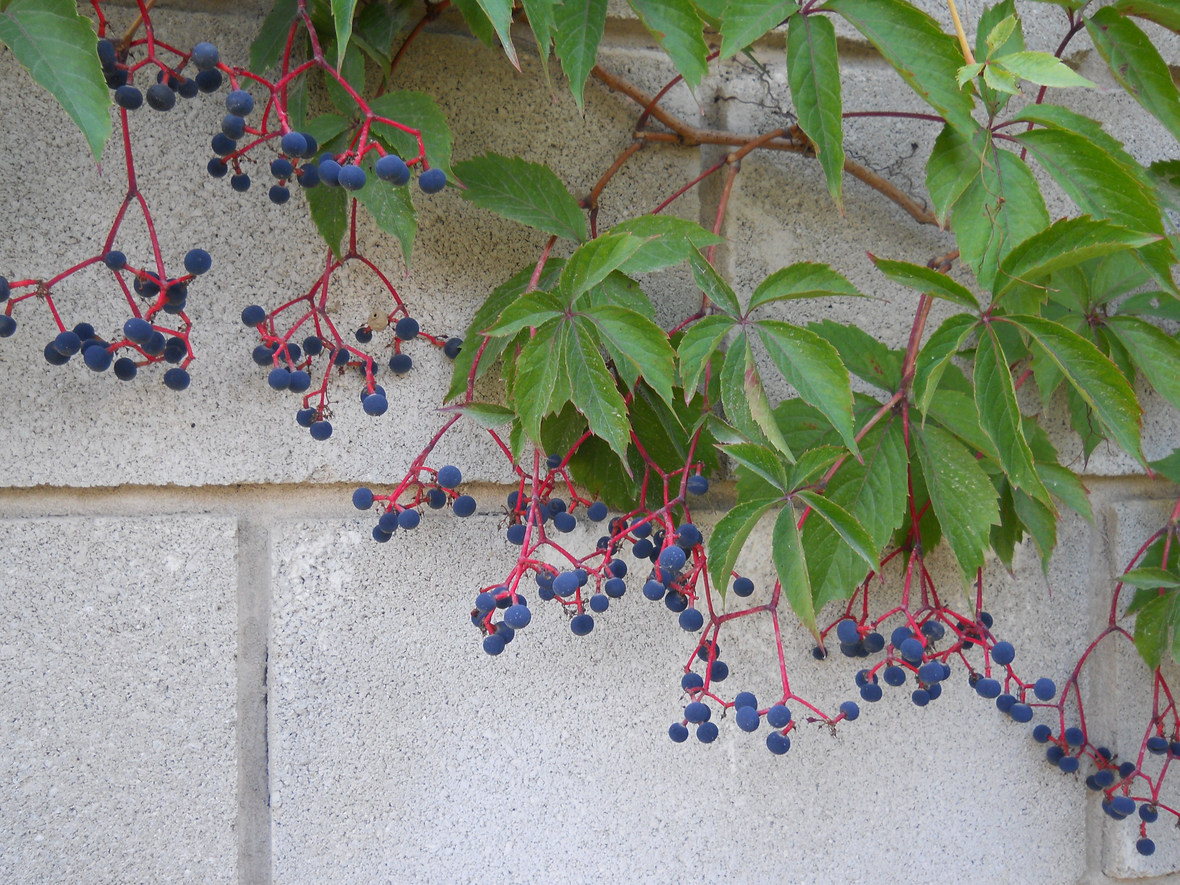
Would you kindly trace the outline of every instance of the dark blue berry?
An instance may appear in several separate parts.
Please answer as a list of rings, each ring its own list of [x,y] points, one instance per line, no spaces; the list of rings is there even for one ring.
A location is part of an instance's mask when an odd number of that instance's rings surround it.
[[[149,106],[158,111],[167,111],[174,107],[176,99],[176,94],[169,86],[163,83],[158,83],[149,87],[146,93],[146,100]]]
[[[290,197],[290,193],[289,189],[281,185],[276,184],[271,187],[268,195],[271,202],[277,205],[282,205],[289,201]]]
[[[177,391],[181,391],[187,389],[190,383],[190,378],[189,374],[186,370],[179,368],[173,368],[164,373],[164,384],[170,389]]]
[[[692,494],[699,495],[706,493],[709,487],[709,482],[707,478],[701,475],[692,475],[688,477],[686,484],[687,491]]]
[[[193,78],[200,92],[207,94],[213,93],[219,89],[223,81],[223,77],[220,70],[214,69],[201,71]]]
[[[105,370],[110,367],[112,360],[112,354],[103,346],[95,346],[87,349],[83,355],[84,361],[87,366],[94,371],[100,372]]]
[[[252,111],[254,107],[254,100],[250,93],[240,89],[231,91],[227,95],[225,101],[226,108],[231,114],[235,114],[242,117],[248,116]]]
[[[476,508],[476,502],[474,498],[468,495],[462,495],[455,499],[452,505],[452,509],[457,517],[467,517],[473,514]]]
[[[776,704],[767,711],[766,718],[769,725],[774,728],[779,729],[784,727],[790,723],[791,719],[791,713],[788,707],[781,704]]]
[[[846,701],[841,704],[840,709],[847,721],[854,721],[859,717],[860,713],[859,707],[854,701]]]
[[[230,180],[231,188],[240,193],[245,192],[250,188],[250,179],[248,175],[244,173],[232,175]]]
[[[413,364],[410,356],[403,353],[397,353],[392,356],[389,361],[389,369],[396,374],[404,374],[410,371]]]
[[[115,90],[114,97],[115,103],[127,110],[135,110],[142,106],[143,102],[143,95],[138,88],[131,85],[121,85]]]
[[[124,253],[113,249],[102,257],[105,265],[112,270],[121,270],[126,264],[127,259]],[[7,299],[7,281],[4,281],[3,290],[3,296],[0,301]]]
[[[421,517],[418,511],[411,509],[401,510],[398,516],[398,525],[400,529],[409,530],[415,528],[419,525]]]
[[[137,375],[138,367],[134,360],[126,357],[122,357],[114,362],[113,369],[114,373],[119,380],[127,381],[132,379]]]
[[[739,577],[734,581],[733,590],[734,594],[739,597],[748,597],[754,592],[754,585],[751,579],[744,577]]]
[[[360,487],[355,490],[352,496],[352,502],[355,507],[360,510],[367,510],[371,508],[374,502],[374,495],[371,489],[364,487]]]
[[[408,341],[416,338],[419,333],[420,329],[418,321],[411,317],[403,317],[396,322],[395,333],[396,337],[404,341]]]
[[[1004,641],[996,644],[992,650],[992,659],[997,663],[1005,666],[1014,660],[1015,650],[1011,643]]]
[[[457,357],[461,350],[464,339],[457,337],[451,337],[444,344],[443,350],[446,357],[453,360]]]
[[[280,144],[283,153],[289,156],[296,157],[302,157],[307,151],[308,146],[306,137],[300,132],[291,131],[282,136]]]
[[[444,189],[446,185],[446,176],[442,169],[432,168],[422,173],[418,180],[419,186],[424,193],[431,194],[438,193]]]
[[[575,616],[571,619],[570,626],[571,630],[575,635],[582,636],[586,635],[592,631],[594,624],[594,618],[589,614],[583,613]]]
[[[511,543],[518,546],[523,545],[526,531],[526,527],[522,524],[517,524],[508,527],[506,534],[507,540]]]
[[[594,594],[589,601],[589,606],[593,612],[601,614],[607,610],[609,606],[609,598],[603,594]]]
[[[283,157],[273,159],[270,165],[270,170],[271,174],[274,178],[282,180],[290,178],[294,172],[293,166],[289,160]]]
[[[186,255],[184,261],[184,265],[187,272],[194,275],[200,275],[206,273],[211,267],[212,263],[212,259],[208,252],[202,249],[196,248],[189,251]]]
[[[402,159],[392,154],[388,154],[377,160],[375,167],[376,175],[381,179],[395,185],[404,185],[410,180],[410,170]]]
[[[312,438],[321,441],[328,439],[332,433],[332,426],[329,421],[321,419],[312,423],[310,427],[310,431]]]
[[[215,45],[209,42],[202,41],[198,43],[193,47],[190,58],[199,71],[207,71],[216,67],[219,62],[219,52]]]
[[[685,631],[695,632],[703,627],[704,619],[703,615],[697,608],[686,608],[679,616],[679,624]]]
[[[211,140],[211,149],[217,157],[226,157],[234,153],[237,149],[237,142],[227,136],[223,133],[216,133]],[[238,190],[238,186],[233,184],[234,179],[238,177],[236,175],[231,178],[231,186]]]
[[[682,743],[686,741],[689,735],[689,732],[686,726],[680,723],[673,723],[669,729],[669,736],[671,740],[677,743]]]
[[[221,132],[228,138],[235,141],[243,137],[246,129],[246,123],[243,117],[233,114],[226,114],[223,118],[221,124]]]
[[[774,731],[769,734],[766,740],[767,747],[774,755],[784,755],[790,748],[790,738],[778,731]]]
[[[599,522],[606,518],[607,514],[607,505],[600,501],[591,504],[587,510],[587,518],[594,522]]]
[[[362,406],[365,413],[371,416],[379,416],[385,413],[388,408],[388,402],[386,396],[378,393],[374,393],[365,397],[362,402]]]
[[[755,707],[751,706],[738,707],[735,716],[737,724],[743,731],[752,732],[758,729],[761,720]]]
[[[351,191],[358,191],[362,189],[366,182],[366,175],[364,171],[361,167],[352,164],[341,167],[337,175],[338,183],[345,189]],[[321,164],[321,178],[323,174],[323,169]]]

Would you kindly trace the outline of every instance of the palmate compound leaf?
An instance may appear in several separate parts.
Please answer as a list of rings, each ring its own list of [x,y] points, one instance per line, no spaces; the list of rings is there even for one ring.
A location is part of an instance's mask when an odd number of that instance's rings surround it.
[[[110,114],[111,98],[103,77],[97,54],[97,39],[91,21],[79,13],[75,0],[10,0],[0,6],[0,42],[8,47],[37,83],[50,92],[78,127],[96,159],[101,159],[103,147],[112,130]]]
[[[462,192],[463,197],[476,205],[505,217],[553,235],[578,242],[586,239],[586,226],[583,212],[556,175],[546,165],[490,153],[455,165],[455,172],[467,187]]]

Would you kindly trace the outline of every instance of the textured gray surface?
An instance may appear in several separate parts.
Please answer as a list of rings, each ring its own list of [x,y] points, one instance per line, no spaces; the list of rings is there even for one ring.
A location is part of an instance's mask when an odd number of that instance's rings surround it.
[[[869,881],[883,868],[910,882],[937,882],[955,867],[959,881],[1078,882],[1084,871],[1085,796],[1044,763],[1027,727],[1008,722],[967,688],[964,670],[957,668],[943,698],[923,711],[898,689],[832,736],[819,724],[802,726],[785,758],[768,755],[763,734],[747,735],[725,720],[715,744],[671,744],[665,730],[681,713],[677,674],[694,643],[659,605],[647,602],[633,585],[584,639],[572,636],[553,604],[533,603],[534,620],[498,659],[481,654],[478,633],[466,624],[473,590],[502,576],[509,562],[494,516],[474,517],[464,525],[431,515],[412,537],[399,532],[386,546],[368,540],[369,523],[287,523],[274,534],[276,594],[272,619],[270,718],[274,869],[276,882],[359,881],[668,881],[691,878],[770,882],[790,873],[812,882]],[[1078,631],[1088,612],[1049,598],[1038,567],[1022,551],[1020,575],[997,592],[997,629],[1006,624],[1023,650],[1020,624]],[[830,710],[852,695],[855,664],[842,658],[816,664],[805,634],[787,626],[789,662],[795,690]],[[774,659],[766,620],[721,642],[733,670],[726,692],[768,685]],[[1051,580],[1078,587],[1065,595],[1084,598],[1084,553],[1091,538],[1081,524],[1070,527]],[[454,556],[471,532],[490,539],[479,561]],[[1031,653],[1023,663],[1043,676],[1057,661]]]
[[[4,698],[0,732],[0,880],[12,883],[69,882],[235,882],[234,826],[236,804],[234,674],[236,606],[235,602],[234,523],[224,518],[175,516],[119,519],[89,518],[0,520],[0,544],[6,552],[0,568],[0,695]]]

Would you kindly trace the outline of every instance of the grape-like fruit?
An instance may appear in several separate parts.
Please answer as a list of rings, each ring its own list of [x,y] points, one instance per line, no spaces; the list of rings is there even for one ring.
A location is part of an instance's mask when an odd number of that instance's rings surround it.
[[[1138,853],[1144,856],[1151,856],[1155,851],[1156,846],[1153,840],[1147,837],[1142,837],[1136,841],[1136,849]]]
[[[700,701],[693,701],[688,704],[684,711],[684,716],[687,721],[691,723],[697,724],[708,721],[711,717],[711,710],[708,705]]]
[[[719,728],[714,722],[706,722],[699,725],[696,732],[698,740],[703,743],[711,743],[716,740],[719,734]]]
[[[392,154],[387,154],[376,161],[375,170],[378,178],[398,186],[406,184],[410,178],[410,170],[402,159]]]
[[[404,341],[408,341],[416,338],[420,330],[419,322],[415,319],[407,316],[399,319],[395,326],[395,334],[397,338]]]
[[[135,110],[142,106],[143,102],[143,95],[139,89],[128,84],[120,86],[115,90],[114,97],[115,103],[127,110]]]
[[[284,154],[295,157],[302,157],[307,151],[308,145],[306,137],[301,132],[291,131],[283,135],[280,142],[281,149]]]
[[[231,188],[237,192],[242,193],[248,191],[251,182],[248,174],[244,173],[232,175],[230,179]]]
[[[508,527],[506,533],[506,537],[509,542],[515,545],[519,546],[523,545],[526,532],[526,527],[522,524],[516,524]]]
[[[437,193],[443,190],[446,185],[446,176],[444,171],[435,167],[422,173],[418,180],[419,187],[424,193],[431,194]]]
[[[784,727],[790,723],[791,719],[791,712],[785,705],[777,704],[767,710],[766,718],[769,725],[774,728],[779,729]]]
[[[1046,677],[1039,678],[1034,686],[1034,693],[1039,700],[1044,701],[1049,701],[1056,695],[1056,686],[1053,680]]]
[[[687,727],[680,723],[675,723],[669,727],[669,736],[671,740],[677,743],[682,743],[687,740],[689,733]]]
[[[446,465],[438,470],[436,479],[440,487],[449,489],[453,489],[459,485],[462,480],[462,476],[461,472],[458,468],[451,465]]]
[[[225,100],[226,109],[231,113],[243,117],[248,116],[252,111],[254,107],[254,100],[250,93],[244,90],[238,89],[228,93]]]
[[[421,517],[418,511],[411,509],[405,509],[400,512],[397,519],[399,528],[407,530],[415,528],[419,525]]]
[[[741,577],[734,581],[733,590],[734,594],[740,597],[748,597],[754,592],[754,584],[749,578]]]
[[[201,93],[210,94],[217,91],[221,86],[223,81],[223,77],[219,69],[213,69],[199,72],[193,79]]]
[[[582,613],[571,619],[570,626],[571,630],[575,635],[582,636],[586,635],[592,631],[594,624],[594,619],[590,614]]]
[[[355,507],[360,510],[368,510],[373,506],[374,500],[374,495],[371,489],[364,487],[360,487],[355,490],[352,496],[352,502]]]
[[[594,522],[600,522],[606,518],[608,510],[605,503],[599,501],[590,505],[586,514],[588,519]]]
[[[758,729],[761,720],[755,707],[749,706],[737,708],[735,719],[738,725],[743,731],[752,732]]]
[[[531,621],[531,613],[527,606],[523,604],[517,603],[509,606],[505,612],[504,618],[504,622],[515,630],[525,628]]]
[[[476,501],[472,496],[466,495],[461,495],[452,503],[452,509],[456,516],[463,517],[471,516],[475,512],[476,506]]]
[[[212,43],[203,41],[198,43],[193,47],[190,58],[199,71],[207,71],[216,67],[219,62],[219,52],[216,46]]]
[[[413,364],[410,356],[403,353],[397,353],[392,356],[389,361],[389,369],[396,374],[404,374],[410,371]]]
[[[268,373],[268,385],[273,389],[277,391],[285,390],[289,387],[290,381],[290,371],[284,367],[275,367]]]
[[[233,114],[226,114],[223,118],[221,124],[221,132],[229,139],[236,141],[244,136],[246,128],[246,123],[243,117]]]
[[[463,339],[458,337],[451,337],[445,343],[443,349],[444,355],[448,358],[453,360],[457,357],[462,347]]]
[[[337,176],[340,186],[350,191],[358,191],[362,189],[366,182],[366,172],[359,166],[350,164],[341,167]],[[321,166],[321,177],[324,172]]]
[[[177,391],[181,391],[187,389],[190,384],[190,378],[189,374],[186,370],[179,368],[173,368],[165,372],[163,380],[165,385],[170,389]]]
[[[126,381],[132,379],[137,375],[138,367],[134,360],[126,357],[122,357],[114,362],[113,369],[115,376],[120,380]]]
[[[332,426],[329,421],[321,419],[313,422],[309,428],[312,438],[321,441],[328,439],[332,433]]]
[[[774,755],[784,755],[790,748],[790,738],[778,731],[774,731],[769,734],[766,740],[767,747]]]
[[[703,627],[704,619],[703,615],[697,608],[687,608],[679,614],[679,624],[685,631],[695,632]]]
[[[104,346],[95,346],[87,349],[83,355],[84,361],[87,366],[94,371],[99,372],[104,371],[111,366],[112,359],[112,355]]]
[[[371,416],[379,416],[385,413],[388,408],[388,402],[386,396],[378,393],[372,393],[364,398],[362,402],[362,406],[365,413]]]
[[[692,494],[699,495],[706,493],[709,487],[709,482],[707,478],[701,475],[692,475],[688,477],[686,484],[687,491]]]
[[[841,704],[840,709],[847,721],[854,721],[859,717],[860,713],[859,707],[854,701],[846,701]]]
[[[503,652],[506,644],[503,636],[498,633],[491,633],[483,639],[483,648],[486,653],[493,656],[498,655]]]
[[[206,273],[211,267],[212,263],[212,259],[208,252],[202,249],[196,248],[187,252],[184,261],[184,265],[187,272],[194,275],[200,275]]]
[[[843,643],[857,643],[860,639],[859,628],[857,622],[851,619],[845,619],[838,622],[836,631],[838,640]]]
[[[176,93],[167,85],[163,83],[158,83],[149,87],[146,93],[146,100],[149,106],[158,111],[164,112],[170,110],[175,105],[176,97]]]
[[[1005,666],[1014,660],[1015,650],[1012,644],[1005,641],[997,643],[992,650],[992,659],[997,663]]]
[[[686,555],[683,549],[678,546],[671,546],[662,550],[659,556],[659,563],[661,567],[671,572],[677,572],[681,570],[686,562]]]

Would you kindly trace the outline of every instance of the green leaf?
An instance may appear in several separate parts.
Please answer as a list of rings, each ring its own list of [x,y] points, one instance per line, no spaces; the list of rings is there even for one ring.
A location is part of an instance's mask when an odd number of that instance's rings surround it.
[[[1017,31],[1020,20],[1015,14],[1008,14],[987,30],[985,41],[986,52],[979,51],[978,37],[983,36],[985,21],[981,19],[980,32],[977,36],[977,55],[984,55],[988,57],[994,57]],[[987,11],[999,9],[1005,4],[998,4]]]
[[[994,64],[988,64],[983,69],[983,75],[986,86],[998,93],[1009,95],[1015,95],[1020,94],[1018,79],[1012,74],[1000,68]]]
[[[739,502],[717,522],[708,540],[708,569],[710,578],[715,588],[724,595],[725,590],[729,585],[734,566],[743,546],[758,521],[772,508],[783,503],[781,498],[765,498]]]
[[[887,278],[900,284],[951,302],[970,310],[979,311],[980,305],[972,292],[947,275],[931,268],[906,262],[883,259],[869,253],[869,257]]]
[[[728,332],[736,325],[731,317],[722,315],[715,315],[701,318],[688,328],[681,340],[677,351],[680,364],[680,374],[686,397],[691,396],[696,390],[706,367]]]
[[[365,61],[363,52],[355,45],[349,47],[345,52],[343,61],[338,70],[339,75],[359,94],[363,95],[366,91],[365,80]],[[319,69],[323,77],[322,81],[336,110],[345,115],[351,117],[357,112],[357,102],[333,74],[323,69]],[[325,48],[325,53],[331,49],[330,45]]]
[[[283,57],[288,37],[297,13],[297,0],[276,0],[250,47],[249,54],[249,64],[252,71],[262,73],[278,65]]]
[[[750,300],[747,313],[770,302],[808,298],[863,295],[848,280],[825,264],[800,262],[780,269],[771,274],[757,287]]]
[[[748,439],[757,441],[765,438],[790,460],[793,456],[775,420],[760,379],[747,336],[742,331],[727,351],[721,371],[721,398],[727,420]]]
[[[629,388],[634,390],[640,377],[667,403],[671,403],[674,374],[674,354],[666,333],[656,324],[634,311],[611,305],[605,305],[587,310],[582,314],[595,325],[600,340],[608,351],[616,370]]]
[[[1139,372],[1143,374],[1155,390],[1159,393],[1175,408],[1180,409],[1180,343],[1174,335],[1169,335],[1157,327],[1137,317],[1116,315],[1107,318],[1103,327],[1120,342],[1126,349]]]
[[[559,300],[550,293],[542,291],[534,291],[522,295],[511,304],[504,309],[495,325],[488,331],[489,335],[500,337],[505,336],[513,336],[526,328],[543,326],[548,321],[564,316],[564,309]]]
[[[101,160],[104,145],[112,130],[110,112],[111,100],[97,55],[97,37],[89,19],[79,14],[77,4],[71,0],[11,0],[0,10],[0,42],[8,46],[19,63],[27,69],[34,80],[54,97],[83,134],[96,160]]]
[[[976,176],[964,190],[952,209],[951,224],[960,248],[962,259],[972,268],[981,287],[988,290],[993,288],[998,264],[1011,249],[1049,224],[1049,217],[1036,180],[1027,165],[1017,155],[996,148],[989,140]]]
[[[944,321],[921,348],[916,358],[913,385],[914,403],[919,411],[926,415],[944,373],[953,358],[964,346],[968,338],[979,324],[977,318],[967,314],[956,314]]]
[[[1052,225],[1015,246],[1002,262],[997,281],[998,289],[997,300],[1013,289],[1025,284],[1034,283],[1061,269],[1074,266],[1093,258],[1137,248],[1158,241],[1161,237],[1141,234],[1103,220],[1096,220],[1084,217],[1060,219]]]
[[[1090,18],[1085,19],[1086,27],[1095,47],[1107,63],[1114,77],[1135,100],[1165,126],[1175,138],[1180,139],[1180,98],[1167,64],[1146,34],[1131,20],[1123,17],[1112,6],[1097,10]]]
[[[995,446],[1001,468],[1016,490],[1021,490],[1047,506],[1052,506],[1048,491],[1042,483],[1035,469],[1032,451],[1022,432],[1021,417],[1014,384],[1003,349],[991,324],[986,322],[982,327],[974,364],[974,390],[980,426]]]
[[[596,61],[597,49],[602,37],[606,22],[607,0],[565,0],[554,11],[556,29],[555,46],[563,70],[567,76],[572,94],[579,111],[584,109],[583,93],[585,82]]]
[[[453,4],[459,11],[472,33],[480,42],[489,47],[494,47],[496,40],[496,30],[478,0],[453,0]]]
[[[1001,56],[992,60],[994,64],[999,64],[1018,77],[1043,86],[1062,88],[1079,87],[1096,87],[1093,82],[1078,74],[1066,65],[1060,59],[1049,53],[1036,51],[1020,51]]]
[[[431,168],[441,168],[451,178],[455,177],[451,168],[452,136],[445,117],[432,96],[420,92],[401,90],[386,93],[370,102],[371,110],[378,116],[388,118],[420,131],[425,147],[426,159]],[[387,141],[406,162],[418,156],[419,148],[415,138],[397,128],[375,120],[373,124],[373,131]]]
[[[964,136],[949,124],[944,126],[935,141],[926,169],[926,183],[933,205],[933,210],[940,224],[945,228],[951,208],[965,190],[979,174],[981,163],[980,154]]]
[[[851,452],[858,456],[852,413],[852,395],[849,375],[836,350],[829,342],[814,332],[784,322],[764,320],[757,323],[758,335],[775,365],[788,383],[792,385],[804,400],[818,408],[837,430]]]
[[[710,302],[735,319],[741,317],[741,307],[735,294],[728,284],[699,252],[694,250],[689,258],[694,278],[698,286]]]
[[[902,351],[892,350],[857,326],[826,320],[821,322],[808,324],[808,328],[828,341],[836,348],[841,360],[850,372],[870,384],[892,394],[901,386]]]
[[[1180,32],[1180,9],[1173,0],[1117,0],[1109,7],[1122,15],[1129,15],[1147,19],[1175,32]]]
[[[583,212],[556,175],[545,165],[490,153],[455,165],[455,172],[466,186],[461,195],[476,205],[510,219],[556,236],[580,242],[586,239],[586,226]]]
[[[1089,521],[1093,521],[1092,510],[1087,496],[1087,492],[1077,475],[1067,468],[1055,463],[1038,462],[1036,466],[1039,477],[1052,494]]]
[[[547,88],[552,94],[553,90],[549,73],[548,60],[552,40],[556,27],[554,16],[556,7],[560,5],[560,0],[522,0],[522,5],[530,27],[536,41],[541,62],[543,76]]]
[[[996,489],[972,453],[948,432],[933,424],[911,428],[911,438],[916,440],[916,449],[932,505],[943,532],[964,574],[969,576],[982,567],[989,542],[990,527],[999,521]]]
[[[482,428],[491,429],[507,424],[514,419],[515,413],[509,408],[493,404],[474,402],[459,405],[455,409],[474,421]]]
[[[496,323],[504,310],[513,303],[523,294],[531,279],[536,266],[531,264],[520,270],[504,283],[497,287],[476,312],[464,335],[465,344],[456,358],[451,384],[446,397],[447,401],[466,392],[468,379],[474,369],[476,378],[482,377],[493,366],[512,339],[508,337],[494,337],[484,338],[484,333]],[[550,259],[545,265],[538,284],[544,289],[555,283],[563,263],[560,259]],[[478,353],[479,357],[478,367],[474,364]]]
[[[721,29],[721,60],[729,58],[758,39],[772,29],[787,20],[798,8],[796,3],[789,0],[727,0],[722,14]]]
[[[393,53],[391,48],[396,35],[409,21],[411,10],[409,4],[400,3],[396,5],[380,4],[370,4],[364,7],[355,21],[351,39],[370,59],[383,68],[388,68],[392,61]]]
[[[561,276],[560,288],[566,304],[572,304],[580,295],[598,284],[627,261],[644,243],[643,239],[628,233],[612,234],[604,235],[583,244],[568,258]]]
[[[513,4],[512,0],[477,0],[493,26],[505,53],[511,64],[519,71],[520,65],[516,50],[511,37],[512,14]]]
[[[822,642],[816,621],[815,604],[812,593],[812,586],[802,543],[793,509],[788,506],[779,513],[772,534],[772,559],[780,585],[792,609],[805,627],[809,629],[818,642]]]
[[[587,318],[578,316],[574,320],[569,335],[567,366],[572,392],[571,399],[575,406],[586,418],[591,432],[608,443],[625,464],[630,437],[626,405],[602,357],[593,325]]]
[[[1015,316],[1008,319],[1030,336],[1062,373],[1085,404],[1094,411],[1105,430],[1123,449],[1142,462],[1143,458],[1140,446],[1140,409],[1132,389],[1115,365],[1093,344],[1060,324],[1039,317]]]
[[[880,552],[905,515],[907,480],[907,455],[900,421],[890,421],[872,431],[860,442],[864,464],[847,459],[828,483],[824,494],[827,499],[838,504],[855,517],[873,539],[873,551]],[[803,527],[803,544],[808,553],[815,605],[821,607],[829,602],[850,597],[867,573],[863,560],[824,520],[808,519]]]
[[[984,11],[979,20],[976,37],[976,57],[990,59],[1002,54],[1025,50],[1022,22],[1016,13],[1014,0],[1003,0]],[[980,95],[989,112],[989,117],[994,119],[1007,104],[1009,97],[990,89],[985,83],[980,89]]]
[[[706,61],[709,51],[703,36],[703,23],[688,0],[630,0],[630,4],[644,25],[669,56],[676,68],[690,88],[695,89],[708,69]]]
[[[840,459],[847,457],[848,451],[842,446],[820,446],[803,452],[791,469],[788,488],[797,490],[802,487],[815,483],[823,472],[827,470]],[[776,417],[780,416],[776,409]]]
[[[796,492],[796,496],[801,499],[837,532],[843,541],[856,552],[867,565],[870,570],[877,570],[880,566],[879,549],[871,536],[849,512],[833,501],[813,491],[804,489]]]
[[[563,403],[568,400],[571,388],[566,365],[573,357],[566,358],[565,325],[554,321],[539,327],[536,333],[522,348],[516,362],[512,400],[525,432],[535,444],[541,445],[540,423],[543,417],[559,410],[558,400]]]
[[[788,479],[785,467],[780,456],[770,448],[754,443],[738,443],[720,446],[720,451],[736,464],[761,477],[774,488],[776,492],[786,493],[788,486]]]
[[[694,250],[724,243],[724,239],[694,222],[666,215],[645,215],[629,219],[612,227],[608,233],[630,233],[645,239],[643,247],[629,258],[619,269],[625,273],[633,275],[658,270],[687,260]]]
[[[408,269],[410,265],[412,248],[417,231],[417,217],[407,188],[370,185],[354,193],[355,198],[368,210],[381,230],[397,239],[401,246],[403,257]]]
[[[958,130],[969,137],[978,127],[972,116],[973,103],[969,95],[955,84],[955,72],[965,61],[956,40],[948,34],[929,16],[903,0],[829,0],[820,8],[837,12],[869,40],[915,92]]]
[[[1118,579],[1121,583],[1140,588],[1148,589],[1173,588],[1180,587],[1180,577],[1160,567],[1141,567],[1124,572]]]
[[[342,67],[351,35],[353,23],[353,14],[357,0],[331,0],[332,16],[334,21],[336,38],[337,65]]]
[[[956,73],[956,83],[962,88],[970,81],[981,74],[986,67],[986,63],[980,62],[976,62],[960,67]]]
[[[1043,571],[1047,574],[1050,559],[1057,542],[1057,513],[1044,503],[1031,497],[1022,491],[1016,489],[1013,493],[1014,508],[1018,519],[1032,539],[1042,563]]]
[[[1180,600],[1180,594],[1170,593],[1153,598],[1137,611],[1133,636],[1135,646],[1149,668],[1155,669],[1162,661],[1164,650],[1172,644],[1172,634],[1175,628],[1177,619],[1177,600]]]
[[[1153,471],[1174,483],[1180,484],[1180,447],[1164,458],[1150,462],[1149,465]]]
[[[1164,235],[1163,221],[1152,190],[1122,164],[1085,135],[1056,128],[1044,128],[1021,133],[1015,137],[1061,187],[1082,211],[1098,218],[1105,218],[1131,230]],[[1139,249],[1140,259],[1158,280],[1171,290],[1176,290],[1171,275],[1172,249],[1166,242]]]
[[[339,257],[341,253],[341,243],[348,226],[348,193],[340,188],[315,187],[304,190],[304,196],[307,201],[311,218],[318,231],[334,254]]]
[[[1122,143],[1105,130],[1100,122],[1063,107],[1049,104],[1037,104],[1026,107],[1016,116],[1016,120],[1036,123],[1047,128],[1054,128],[1072,132],[1082,135],[1106,154],[1129,174],[1135,177],[1145,186],[1149,186],[1149,180],[1142,167],[1125,149]]]
[[[799,125],[811,141],[823,169],[829,192],[842,213],[842,178],[845,156],[843,145],[841,85],[837,44],[834,26],[828,18],[817,15],[797,15],[790,18],[787,45],[788,79]]]

